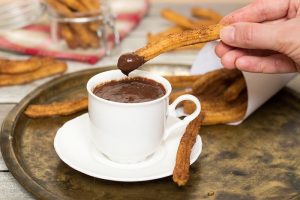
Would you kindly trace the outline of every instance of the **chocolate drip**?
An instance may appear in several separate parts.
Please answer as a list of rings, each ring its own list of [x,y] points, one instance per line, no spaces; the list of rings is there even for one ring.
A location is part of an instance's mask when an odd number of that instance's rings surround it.
[[[143,57],[137,55],[133,53],[126,53],[128,54],[124,54],[119,57],[117,66],[122,72],[124,74],[128,76],[128,74],[132,71],[136,69],[142,65],[146,62]]]

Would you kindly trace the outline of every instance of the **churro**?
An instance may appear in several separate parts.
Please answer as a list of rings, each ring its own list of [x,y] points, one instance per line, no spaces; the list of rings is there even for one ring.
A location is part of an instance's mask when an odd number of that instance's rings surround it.
[[[67,6],[60,2],[56,0],[46,0],[47,4],[59,14],[63,16],[69,17],[73,17],[75,15],[72,12]]]
[[[179,185],[180,186],[184,186],[187,182],[189,178],[189,177],[190,155],[193,147],[196,141],[197,136],[199,132],[202,121],[203,118],[201,114],[196,118],[187,126],[186,130],[181,139],[177,152],[176,159],[176,163],[173,172],[173,181]]]
[[[86,48],[91,46],[91,47],[95,48],[99,47],[100,44],[99,39],[96,33],[91,31],[88,29],[86,24],[71,24],[71,27],[73,31],[77,33],[78,38],[80,45],[82,48]]]
[[[169,97],[169,102],[171,103],[175,100],[180,96],[186,94],[192,94],[192,89],[188,88],[187,89],[181,90],[174,92],[173,91]]]
[[[202,75],[183,75],[181,76],[164,76],[164,78],[165,78],[169,81],[173,88],[178,88],[191,87],[195,81],[199,79]]]
[[[207,19],[201,20],[193,20],[188,18],[173,10],[169,9],[163,9],[161,12],[161,16],[168,20],[169,21],[175,23],[176,25],[181,27],[185,29],[195,29],[199,27],[199,26],[216,24],[216,22],[210,19],[206,20]]]
[[[199,44],[195,44],[182,47],[178,48],[179,49],[174,49],[175,51],[186,50],[199,50],[204,47],[204,45],[207,43],[197,43]]]
[[[134,52],[121,55],[118,61],[118,67],[124,74],[128,75],[132,71],[151,59],[165,52],[181,47],[210,41],[215,40],[219,38],[219,33],[222,27],[223,26],[219,24],[215,24],[217,25],[203,26],[200,28],[193,30],[187,30],[180,33],[171,34],[167,37],[163,38],[156,43],[151,43],[142,48],[137,50]]]
[[[100,7],[100,1],[98,0],[80,0],[81,3],[87,8],[88,12],[88,14],[92,16],[94,15],[98,15],[101,10]],[[97,32],[101,26],[103,22],[99,21],[88,22],[88,26],[91,31]]]
[[[96,35],[97,31],[99,31],[100,26],[101,28],[102,22],[98,21],[94,21],[96,22],[92,22],[88,23],[88,26],[90,30],[95,32]]]
[[[207,25],[211,25],[216,24],[216,22],[212,20],[198,20],[194,21],[194,29],[195,29],[199,27]]]
[[[246,89],[246,83],[244,78],[243,76],[239,78],[234,81],[224,92],[224,97],[226,101],[230,101],[229,102],[234,100],[237,99],[241,92],[245,89]]]
[[[205,120],[204,120],[203,124],[207,125],[222,124],[230,123],[235,122],[242,120],[246,113],[247,107],[247,93],[243,92],[236,100],[231,103],[225,105],[222,110],[221,106],[218,111],[212,110],[214,109],[204,111]]]
[[[31,72],[41,67],[43,63],[43,59],[44,60],[46,59],[44,58],[33,57],[26,60],[7,60],[5,59],[0,61],[0,74],[19,74],[24,73]]]
[[[191,9],[191,12],[194,17],[202,18],[212,20],[217,23],[222,19],[222,16],[218,13],[215,11],[211,9],[205,8],[196,7]]]
[[[244,92],[234,101],[229,103],[222,99],[215,98],[201,99],[201,96],[199,97],[201,101],[202,108],[202,112],[204,116],[203,125],[207,125],[222,124],[230,123],[242,120],[246,112],[247,106],[247,94],[248,93]],[[186,101],[183,103],[184,111],[185,113],[190,114],[195,111],[195,105],[190,102]],[[221,98],[223,97],[218,97]]]
[[[164,31],[154,34],[148,33],[147,36],[148,43],[155,42],[156,42],[162,38],[163,37],[165,37],[171,34],[176,33],[182,32],[185,29],[182,29],[182,28],[178,26],[174,26],[169,28]]]
[[[60,34],[65,40],[69,48],[74,49],[78,47],[79,45],[78,40],[75,36],[75,35],[72,30],[69,24],[65,23],[61,24],[60,23],[59,28]]]
[[[161,11],[161,16],[168,20],[185,29],[194,29],[196,25],[195,24],[192,20],[188,18],[173,10],[167,8],[162,10]]]
[[[154,34],[149,33],[147,34],[147,38],[148,44],[151,43],[156,42],[160,40],[164,37],[168,37],[168,35],[175,33],[179,33],[185,30],[177,26],[174,26],[164,31]],[[200,43],[196,44],[190,45],[182,47],[173,50],[198,50],[202,48],[206,43]]]
[[[37,104],[29,105],[25,111],[24,113],[29,117],[34,118],[38,118],[56,116],[63,116],[70,115],[83,110],[86,110],[88,106],[88,101],[87,97],[84,97],[80,99],[71,100],[67,100],[60,102],[56,102],[48,104]]]
[[[57,0],[59,1],[63,4],[65,5],[76,12],[85,12],[89,10],[83,5],[81,1],[75,0]]]
[[[237,122],[241,120],[242,120],[245,115],[245,113],[247,106],[246,102],[242,104],[232,107],[233,108],[226,111],[212,112],[214,111],[204,111],[205,120],[203,121],[203,125],[210,125],[223,124]]]
[[[66,63],[59,61],[54,61],[50,62],[45,62],[41,67],[34,71],[26,73],[13,75],[0,75],[0,86],[13,85],[23,84],[27,83],[43,78],[57,74],[60,74],[66,71],[67,67]]]
[[[98,0],[80,0],[80,3],[86,8],[90,11],[99,11],[100,9],[100,1]]]
[[[200,94],[206,90],[212,83],[217,81],[220,80],[233,79],[242,74],[241,73],[241,72],[237,70],[229,70],[224,68],[222,69],[216,70],[206,73],[205,76],[200,77],[197,81],[194,82],[193,86],[193,90],[195,94]]]

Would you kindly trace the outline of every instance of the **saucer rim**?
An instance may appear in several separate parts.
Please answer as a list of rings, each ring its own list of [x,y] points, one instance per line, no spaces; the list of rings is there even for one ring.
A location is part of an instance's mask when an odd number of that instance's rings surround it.
[[[93,173],[86,170],[84,170],[80,167],[78,167],[78,165],[74,166],[70,160],[64,156],[63,157],[59,149],[57,142],[60,139],[58,139],[63,132],[59,132],[64,125],[77,118],[84,117],[85,117],[85,114],[88,118],[88,113],[84,113],[84,114],[78,116],[66,122],[62,127],[57,130],[54,140],[54,148],[60,160],[62,161],[70,167],[75,170],[79,172],[95,178],[97,178],[110,181],[123,182],[140,182],[154,180],[167,177],[172,175],[172,171],[165,171],[158,174],[160,175],[149,176],[136,178],[123,178],[112,176],[105,176]],[[193,148],[197,146],[194,145],[199,145],[199,151],[198,151],[194,154],[194,158],[190,160],[190,165],[191,165],[196,162],[200,155],[202,151],[202,148],[203,144],[200,135],[197,135],[195,144],[194,144]],[[115,167],[113,168],[117,169],[119,168]],[[164,145],[165,147],[168,145]]]

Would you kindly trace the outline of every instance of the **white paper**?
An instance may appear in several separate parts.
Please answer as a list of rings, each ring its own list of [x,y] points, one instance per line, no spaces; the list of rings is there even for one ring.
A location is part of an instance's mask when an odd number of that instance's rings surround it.
[[[234,123],[229,124],[231,125],[237,125],[241,123],[258,108],[263,104],[281,89],[296,75],[296,73],[280,74],[268,74],[256,73],[242,72],[244,76],[247,87],[248,97],[248,104],[246,113],[244,117],[241,121]],[[210,42],[205,45],[200,51],[195,61],[192,66],[191,71],[192,74],[202,74],[213,70],[218,69],[223,67],[221,63],[219,58],[215,55],[215,45],[219,42]]]

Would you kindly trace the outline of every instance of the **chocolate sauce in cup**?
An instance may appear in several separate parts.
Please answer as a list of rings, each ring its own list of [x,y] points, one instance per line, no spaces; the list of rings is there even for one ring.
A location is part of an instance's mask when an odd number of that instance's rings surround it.
[[[166,91],[162,84],[159,83],[150,79],[145,78],[141,77],[135,77],[133,78],[127,78],[120,80],[115,80],[104,83],[97,86],[93,91],[94,94],[99,97],[111,101],[125,103],[138,103],[145,102],[157,99],[165,95]]]

